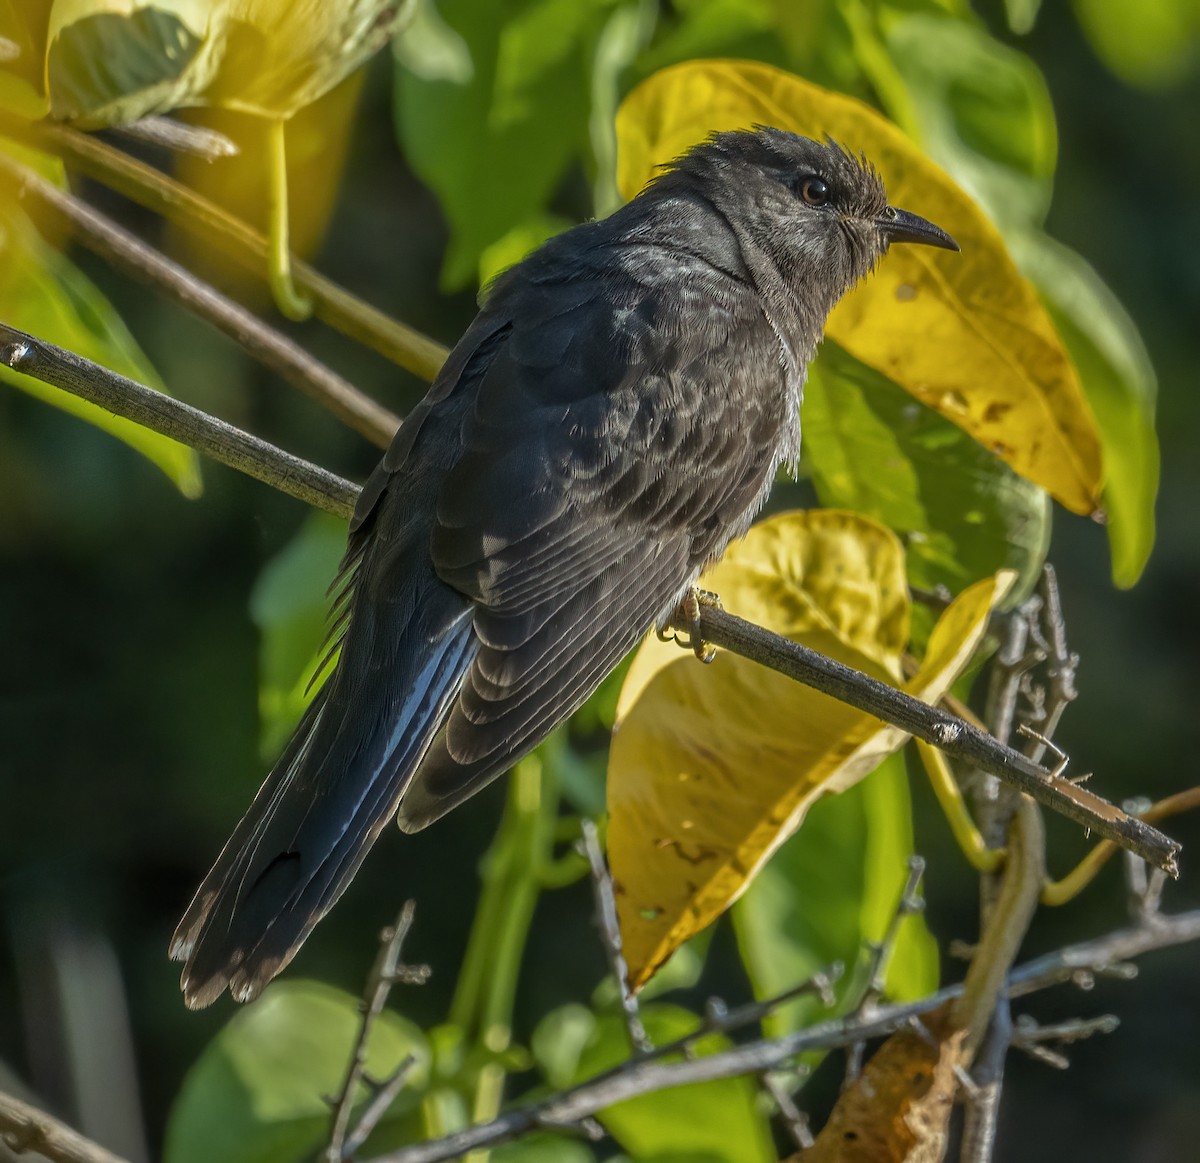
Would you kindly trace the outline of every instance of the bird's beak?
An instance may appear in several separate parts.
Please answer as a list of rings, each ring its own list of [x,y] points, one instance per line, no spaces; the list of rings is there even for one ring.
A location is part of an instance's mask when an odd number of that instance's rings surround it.
[[[924,244],[959,252],[960,247],[950,235],[931,222],[906,210],[889,207],[883,216],[876,220],[876,225],[890,242],[908,242]]]

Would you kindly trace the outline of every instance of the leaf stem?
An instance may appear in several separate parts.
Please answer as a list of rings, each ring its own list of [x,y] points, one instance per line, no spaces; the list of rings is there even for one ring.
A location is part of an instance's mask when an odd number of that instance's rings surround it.
[[[268,123],[268,166],[270,178],[269,195],[268,281],[276,304],[283,315],[294,321],[304,321],[313,314],[313,301],[298,291],[293,278],[289,234],[289,210],[286,147],[286,119],[273,117]]]

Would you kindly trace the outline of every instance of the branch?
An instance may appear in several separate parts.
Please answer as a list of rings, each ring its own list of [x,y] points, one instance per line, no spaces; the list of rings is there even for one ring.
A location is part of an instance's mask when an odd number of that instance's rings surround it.
[[[1176,854],[1181,846],[1146,823],[1131,816],[1101,798],[1046,769],[967,722],[802,645],[718,609],[703,604],[700,611],[701,635],[704,642],[723,647],[849,704],[930,743],[951,756],[966,760],[1048,807],[1177,876]],[[691,628],[682,621],[676,628],[685,633]]]
[[[725,648],[864,711],[994,775],[1042,803],[1177,877],[1179,845],[1151,826],[1036,763],[967,722],[810,649],[712,606],[700,605],[700,630],[704,642]],[[75,394],[177,440],[309,504],[341,516],[350,516],[358,491],[353,484],[204,413],[66,351],[0,323],[0,363]],[[675,627],[686,634],[693,628],[685,621]]]
[[[11,114],[0,114],[0,133],[61,157],[67,165],[203,239],[254,272],[266,275],[268,239],[223,209],[160,172],[91,135],[63,125],[46,122],[30,123]],[[446,348],[413,328],[405,326],[348,292],[304,262],[295,261],[292,272],[295,284],[313,300],[316,317],[428,382],[432,380],[447,356]]]
[[[221,463],[230,466],[312,506],[345,518],[351,514],[359,490],[354,484],[186,404],[62,349],[0,323],[0,364],[64,390],[152,430],[190,446]]]
[[[36,203],[39,210],[64,223],[87,248],[140,281],[146,282],[241,345],[256,361],[268,367],[376,445],[386,449],[401,420],[271,326],[81,200],[53,185],[28,168],[0,154],[0,172],[15,183],[20,198]]]
[[[53,1116],[12,1096],[0,1092],[0,1143],[18,1155],[32,1151],[56,1163],[128,1163],[124,1158],[116,1155],[80,1134]]]
[[[490,1148],[541,1128],[559,1128],[585,1120],[615,1103],[668,1088],[762,1072],[781,1067],[803,1052],[845,1047],[858,1041],[883,1037],[908,1024],[913,1017],[929,1012],[962,993],[957,985],[919,1001],[879,1008],[869,1017],[851,1015],[778,1038],[752,1041],[709,1056],[667,1063],[636,1058],[615,1069],[544,1100],[509,1110],[493,1121],[376,1157],[373,1163],[439,1163],[477,1149]],[[1118,959],[1200,938],[1200,910],[1138,926],[1065,949],[1015,970],[1010,976],[1010,995],[1047,986],[1088,970],[1098,973]]]

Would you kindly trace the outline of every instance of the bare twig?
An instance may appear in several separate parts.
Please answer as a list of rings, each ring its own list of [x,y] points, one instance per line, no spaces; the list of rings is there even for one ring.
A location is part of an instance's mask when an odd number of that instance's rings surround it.
[[[585,818],[582,822],[582,848],[590,866],[596,910],[596,923],[603,941],[610,969],[618,988],[623,1016],[633,1053],[640,1055],[650,1052],[653,1048],[640,1016],[637,1000],[630,987],[627,963],[624,956],[612,880],[601,846],[597,828],[594,821]]]
[[[636,1059],[548,1099],[509,1110],[494,1120],[433,1141],[407,1147],[378,1157],[373,1163],[441,1163],[475,1149],[497,1146],[540,1127],[576,1124],[618,1101],[672,1087],[778,1069],[805,1051],[845,1047],[857,1041],[883,1037],[908,1024],[914,1016],[927,1013],[960,994],[962,986],[954,986],[917,1002],[881,1007],[869,1018],[852,1016],[823,1023],[783,1037],[750,1042],[707,1056],[662,1063],[659,1047],[652,1058]],[[1200,939],[1200,910],[1163,919],[1155,925],[1107,935],[1016,968],[1009,979],[1014,988],[1026,993],[1033,984],[1041,988],[1069,978],[1071,973],[1086,969],[1096,973],[1111,962],[1161,947]]]
[[[193,447],[204,454],[319,509],[347,518],[352,512],[358,489],[354,484],[190,406],[64,350],[0,323],[0,364],[67,391],[155,431]]]
[[[330,1137],[325,1153],[326,1163],[340,1163],[352,1157],[363,1144],[403,1087],[416,1062],[412,1055],[406,1056],[386,1080],[378,1081],[368,1078],[366,1067],[369,1040],[374,1025],[383,1010],[392,987],[397,983],[422,984],[430,974],[427,966],[406,966],[401,961],[402,947],[412,924],[416,904],[410,900],[405,903],[394,925],[384,930],[380,936],[381,946],[367,981],[362,1006],[362,1017],[352,1056],[339,1094],[334,1101]],[[352,1130],[349,1123],[360,1084],[366,1084],[375,1093]]]
[[[759,1077],[760,1085],[776,1106],[779,1116],[789,1136],[800,1150],[805,1150],[814,1145],[814,1140],[807,1115],[797,1106],[791,1093],[773,1072],[765,1071]]]
[[[380,447],[387,447],[401,420],[278,331],[81,200],[51,184],[28,168],[0,154],[0,171],[15,183],[23,197],[67,223],[82,243],[115,266],[148,283],[240,344],[252,357],[329,410],[336,417]]]
[[[1179,844],[1085,789],[1058,777],[965,721],[804,646],[712,606],[700,606],[701,633],[704,641],[727,649],[852,705],[991,773],[1048,806],[1176,876]],[[82,397],[191,446],[217,460],[328,512],[349,516],[358,492],[352,484],[197,410],[17,330],[0,324],[0,360],[10,367]]]
[[[0,1143],[18,1155],[33,1151],[55,1163],[128,1163],[124,1158],[116,1155],[80,1134],[49,1114],[12,1096],[0,1092]]]
[[[1026,1015],[1017,1021],[1012,1033],[1011,1045],[1047,1065],[1057,1069],[1069,1068],[1069,1061],[1064,1054],[1047,1046],[1046,1042],[1054,1042],[1060,1045],[1068,1045],[1101,1034],[1113,1033],[1119,1026],[1119,1020],[1115,1015],[1107,1014],[1087,1019],[1072,1019],[1052,1025],[1041,1025]]]
[[[867,984],[862,997],[852,1013],[860,1017],[868,1016],[875,1011],[879,999],[884,996],[888,963],[899,934],[901,924],[906,917],[923,910],[924,902],[918,891],[925,869],[925,859],[915,854],[908,858],[906,881],[884,934],[879,942],[870,946],[867,968]],[[861,1073],[865,1044],[861,1042],[850,1047],[847,1054],[843,1088],[851,1085]]]

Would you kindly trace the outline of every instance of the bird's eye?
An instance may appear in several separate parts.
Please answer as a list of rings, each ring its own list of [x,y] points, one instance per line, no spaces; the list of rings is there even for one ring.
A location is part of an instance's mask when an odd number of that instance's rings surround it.
[[[827,184],[821,179],[815,176],[802,179],[799,189],[800,194],[804,201],[810,205],[816,207],[824,206],[829,200],[830,192]]]

